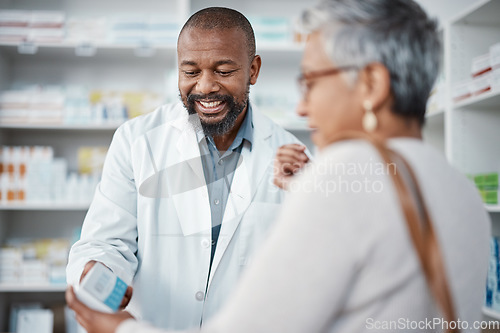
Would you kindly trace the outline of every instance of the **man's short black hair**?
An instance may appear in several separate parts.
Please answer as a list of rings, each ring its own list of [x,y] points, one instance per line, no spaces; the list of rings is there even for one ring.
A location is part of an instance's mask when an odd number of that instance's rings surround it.
[[[255,56],[256,51],[254,31],[249,21],[244,15],[237,11],[229,8],[221,7],[208,7],[193,14],[187,21],[182,28],[179,36],[188,28],[196,28],[209,30],[216,29],[229,29],[238,28],[244,33],[248,50],[250,61],[252,61]]]

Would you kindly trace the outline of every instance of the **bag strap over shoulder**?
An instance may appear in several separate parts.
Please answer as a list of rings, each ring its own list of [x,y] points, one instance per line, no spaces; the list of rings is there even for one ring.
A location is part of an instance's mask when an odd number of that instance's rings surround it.
[[[345,132],[333,140],[333,142],[352,139],[363,139],[369,141],[377,150],[386,164],[402,165],[407,173],[406,182],[403,177],[403,173],[396,170],[390,174],[395,186],[405,218],[410,236],[417,254],[427,282],[432,294],[441,310],[445,320],[449,323],[457,319],[446,274],[442,252],[440,248],[435,230],[416,177],[411,167],[401,155],[393,150],[387,147],[385,143],[363,132]],[[448,328],[447,332],[459,332],[459,329],[452,329]],[[409,184],[411,184],[413,191],[409,190]]]

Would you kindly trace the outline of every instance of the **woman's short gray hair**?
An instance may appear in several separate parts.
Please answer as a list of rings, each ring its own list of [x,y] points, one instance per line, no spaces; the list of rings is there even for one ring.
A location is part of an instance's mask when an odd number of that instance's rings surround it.
[[[423,125],[427,99],[439,71],[440,53],[440,44],[436,21],[429,18],[420,6],[411,0],[323,0],[316,6],[303,12],[300,23],[307,32],[320,31],[324,39],[325,50],[335,64],[339,66],[352,65],[362,68],[373,62],[381,63],[389,70],[391,81],[391,90],[394,100],[392,111],[401,115],[418,119]]]

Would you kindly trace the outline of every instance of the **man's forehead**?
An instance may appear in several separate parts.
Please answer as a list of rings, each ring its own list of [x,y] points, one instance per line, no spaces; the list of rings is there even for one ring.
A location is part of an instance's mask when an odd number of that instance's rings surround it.
[[[187,61],[191,62],[203,58],[209,58],[213,61],[222,61],[238,63],[247,58],[247,46],[243,37],[239,35],[237,29],[208,29],[190,28],[191,31],[184,31],[179,39],[178,48],[177,50],[180,64]]]

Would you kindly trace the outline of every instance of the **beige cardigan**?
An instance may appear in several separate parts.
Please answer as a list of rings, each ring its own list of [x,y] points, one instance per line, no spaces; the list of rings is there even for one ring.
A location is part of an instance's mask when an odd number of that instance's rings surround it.
[[[236,291],[219,314],[203,326],[202,332],[232,333],[355,332],[394,329],[401,332],[417,326],[419,332],[441,330],[440,318],[421,271],[407,231],[392,183],[375,150],[366,142],[350,141],[333,145],[324,150],[313,166],[309,166],[292,188],[292,192],[284,203],[282,212],[268,239],[240,282]],[[480,319],[489,255],[490,221],[477,192],[472,183],[449,165],[439,152],[417,139],[392,139],[390,145],[405,156],[414,169],[436,228],[443,252],[450,285],[459,318],[469,326],[468,332],[479,332],[471,326]],[[147,333],[166,332],[152,328],[147,324],[130,320],[121,324],[117,333]]]

